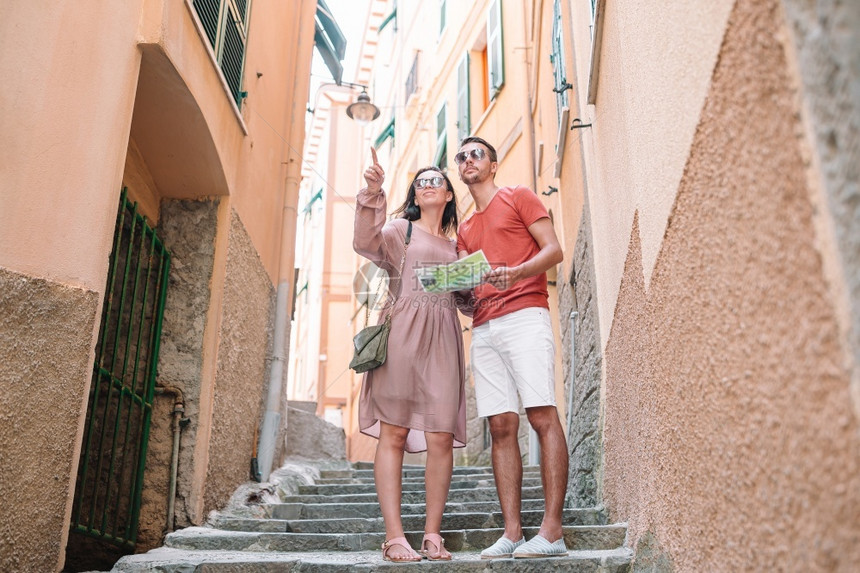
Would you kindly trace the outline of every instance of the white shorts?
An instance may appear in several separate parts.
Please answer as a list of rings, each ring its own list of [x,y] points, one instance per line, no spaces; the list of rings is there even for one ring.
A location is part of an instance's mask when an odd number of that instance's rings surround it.
[[[491,320],[473,329],[470,358],[472,372],[474,377],[478,417],[486,417],[508,412],[519,412],[519,398],[524,408],[543,406],[555,406],[555,346],[549,311],[539,307],[530,307]]]

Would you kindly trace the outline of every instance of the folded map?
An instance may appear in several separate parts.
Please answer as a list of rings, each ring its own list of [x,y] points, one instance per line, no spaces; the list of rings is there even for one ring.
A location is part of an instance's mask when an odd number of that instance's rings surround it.
[[[463,258],[449,264],[424,267],[414,270],[425,292],[437,293],[471,289],[481,283],[483,275],[492,269],[481,249]]]

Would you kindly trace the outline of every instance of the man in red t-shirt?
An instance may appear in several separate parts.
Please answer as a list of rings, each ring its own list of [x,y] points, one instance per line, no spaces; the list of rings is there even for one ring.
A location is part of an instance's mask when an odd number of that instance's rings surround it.
[[[554,340],[549,313],[546,270],[562,261],[562,252],[547,211],[533,191],[521,186],[498,187],[493,180],[498,167],[496,149],[480,137],[466,137],[455,156],[460,178],[468,186],[477,210],[459,226],[457,247],[460,258],[479,250],[483,251],[492,268],[484,277],[485,282],[474,289],[474,310],[470,360],[474,377],[478,415],[488,419],[492,440],[492,458],[496,485],[505,524],[504,534],[495,544],[481,552],[484,559],[511,557],[520,558],[567,555],[562,529],[562,512],[568,477],[568,451],[556,408],[554,382]],[[522,460],[518,441],[519,409],[520,400],[538,436],[541,450],[541,475],[545,498],[545,512],[538,535],[526,542],[523,536],[521,518]]]

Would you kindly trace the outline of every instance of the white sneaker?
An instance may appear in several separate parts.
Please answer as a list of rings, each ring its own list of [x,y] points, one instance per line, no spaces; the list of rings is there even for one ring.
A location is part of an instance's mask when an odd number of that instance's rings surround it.
[[[513,551],[525,543],[525,539],[524,537],[515,542],[503,536],[502,536],[490,547],[482,551],[480,555],[482,559],[511,558]]]
[[[541,558],[548,557],[567,556],[568,552],[563,537],[555,542],[551,543],[540,535],[537,535],[527,542],[520,545],[513,551],[512,556],[515,558]]]

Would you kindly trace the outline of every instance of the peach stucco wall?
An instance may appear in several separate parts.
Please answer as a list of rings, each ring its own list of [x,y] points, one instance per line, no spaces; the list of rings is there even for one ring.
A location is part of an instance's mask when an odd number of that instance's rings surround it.
[[[594,124],[592,129],[581,129],[587,167],[592,223],[594,236],[596,281],[601,293],[600,322],[607,325],[611,322],[627,249],[627,241],[619,229],[629,229],[637,210],[642,237],[644,279],[649,283],[698,121],[733,0],[662,3],[637,0],[633,2],[600,2],[605,9],[596,106],[585,110],[591,44],[588,17],[580,14],[574,32],[581,117]],[[606,344],[609,328],[601,329],[602,345]]]
[[[0,210],[0,267],[101,292],[104,285],[131,119],[140,54],[132,40],[137,30],[142,0],[114,4],[107,26],[103,7],[64,1],[47,11],[41,2],[3,2],[0,28],[4,48],[0,52],[0,73],[9,80],[0,92]],[[58,204],[58,196],[76,199]],[[33,37],[45,40],[34,44]]]
[[[612,518],[628,520],[632,544],[654,539],[659,552],[678,571],[855,571],[860,559],[860,427],[853,411],[835,307],[823,268],[805,162],[797,92],[786,61],[782,12],[777,2],[740,2],[733,8],[651,278],[646,282],[645,235],[634,216],[605,357],[605,500]]]

